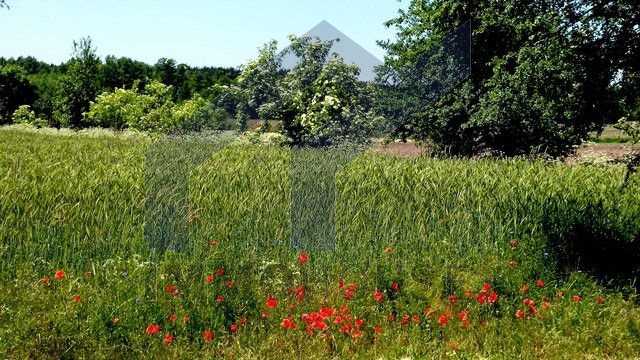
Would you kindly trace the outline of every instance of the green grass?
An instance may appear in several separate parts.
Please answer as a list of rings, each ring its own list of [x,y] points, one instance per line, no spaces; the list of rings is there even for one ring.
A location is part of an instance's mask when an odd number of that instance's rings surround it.
[[[296,262],[300,250],[292,251],[290,192],[291,152],[279,147],[236,145],[210,149],[210,158],[190,172],[186,218],[192,245],[181,252],[154,250],[144,232],[149,223],[148,168],[171,170],[172,161],[148,163],[156,143],[142,136],[59,135],[11,128],[0,131],[0,355],[9,358],[145,358],[149,357],[202,358],[220,357],[397,358],[483,357],[564,358],[630,358],[640,353],[640,312],[630,280],[636,273],[635,257],[640,231],[640,183],[636,177],[626,189],[620,187],[625,169],[613,166],[568,165],[520,160],[479,160],[400,159],[365,153],[336,175],[335,215],[336,251],[309,249],[309,263]],[[360,338],[353,329],[343,334],[340,326],[328,320],[329,330],[308,335],[300,316],[326,306],[338,308],[348,305],[348,313],[365,320]],[[500,295],[496,304],[479,304],[475,299],[486,282]],[[535,300],[538,315],[515,318],[526,297]],[[338,281],[358,284],[352,299],[347,301]],[[167,159],[181,159],[184,149],[168,146]],[[296,330],[284,330],[279,323],[288,316],[297,322]],[[469,327],[463,327],[457,316],[465,308],[469,313]],[[161,333],[147,336],[144,329],[151,324],[161,325]],[[270,295],[278,299],[278,308],[268,310],[264,303]],[[420,316],[419,323],[400,324],[404,315]],[[302,189],[298,196],[312,198],[317,189]],[[446,312],[453,315],[445,327],[437,321]],[[213,342],[201,338],[206,329],[216,333]],[[52,278],[58,268],[67,272],[63,281]],[[169,283],[178,287],[178,298],[166,292]],[[381,304],[373,298],[374,288],[385,294]],[[299,303],[295,289],[304,286],[304,299]],[[168,332],[176,337],[169,346],[162,342]],[[208,273],[216,276],[212,284],[204,282]],[[240,325],[236,334],[228,330],[233,324]],[[537,278],[545,282],[543,289],[535,286]],[[453,293],[459,299],[452,305],[448,299]],[[320,157],[312,151],[299,156]],[[473,298],[466,299],[465,291],[472,290]],[[39,281],[49,276],[51,286]],[[551,307],[542,307],[544,295]],[[375,325],[384,330],[376,336]],[[214,275],[222,267],[225,275]],[[427,307],[435,313],[426,317]]]

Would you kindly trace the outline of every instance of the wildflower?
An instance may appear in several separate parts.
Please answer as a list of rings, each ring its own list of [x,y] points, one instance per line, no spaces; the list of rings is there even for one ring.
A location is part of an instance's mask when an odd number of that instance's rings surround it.
[[[177,316],[175,314],[171,314],[173,315],[170,315],[169,320],[171,322],[175,322],[177,320]]]
[[[205,282],[208,284],[209,284],[213,283],[215,279],[213,275],[211,274],[207,274],[205,278]]]
[[[230,281],[226,281],[225,284],[225,286],[228,288],[233,288],[235,284],[234,281],[228,280]]]
[[[186,324],[190,322],[190,318],[188,316],[184,316],[183,319],[183,323],[185,323]]]
[[[387,319],[390,323],[391,322],[395,321],[395,316],[393,314],[389,314],[387,317]]]
[[[205,331],[203,334],[203,339],[206,341],[210,341],[214,339],[214,333],[211,331]]]
[[[348,312],[348,307],[345,305],[344,305],[340,307],[340,311],[341,313],[345,313]]]
[[[320,314],[323,318],[327,318],[333,316],[336,310],[334,309],[336,308],[328,308],[323,306],[320,310]]]
[[[354,295],[357,288],[357,285],[352,283],[352,284],[347,285],[345,290],[344,292],[344,296],[345,300],[351,300]]]
[[[304,299],[305,295],[305,291],[304,286],[299,286],[299,287],[289,290],[290,293],[296,293],[297,295],[298,302],[300,302]]]
[[[270,296],[269,297],[266,302],[266,307],[270,309],[273,309],[277,307],[278,303],[276,299]]]
[[[529,286],[526,284],[522,286],[521,289],[522,292],[526,292],[529,291]]]
[[[81,297],[80,295],[76,295],[73,297],[73,301],[77,303],[80,303],[81,301]]]
[[[225,301],[225,297],[223,295],[219,295],[216,300],[216,303],[219,304]]]
[[[364,325],[364,321],[361,319],[357,318],[356,320],[355,318],[355,325],[358,327],[363,327]]]
[[[463,320],[462,322],[462,326],[466,328],[467,327],[469,326],[469,322],[467,320]]]
[[[394,251],[392,247],[387,247],[386,249],[386,253],[389,254],[393,253],[393,251]]]
[[[540,288],[542,288],[546,285],[545,284],[542,280],[538,279],[537,281],[536,279],[536,286]]]
[[[471,290],[467,290],[465,291],[465,295],[468,299],[469,298],[473,297],[473,292]]]
[[[536,302],[528,298],[526,298],[523,300],[523,304],[528,307],[534,307],[536,304]]]
[[[447,315],[448,314],[443,314],[443,315],[439,317],[438,322],[441,326],[446,326],[448,322],[449,318]]]
[[[531,306],[528,309],[528,311],[530,315],[534,315],[536,314],[536,310],[535,307]]]
[[[400,321],[401,326],[402,325],[406,325],[408,324],[410,319],[410,315],[409,314],[405,314]]]
[[[424,311],[426,317],[430,317],[434,312],[435,311],[431,308],[433,307],[427,307]]]
[[[165,336],[164,341],[167,345],[168,344],[172,343],[174,339],[174,335],[170,333],[169,333]]]
[[[298,262],[301,264],[305,264],[309,259],[309,257],[307,253],[305,252],[301,252],[298,257]]]
[[[581,301],[581,297],[577,295],[574,295],[572,299],[574,303],[577,303]]]
[[[544,301],[543,300],[542,305],[544,309],[549,309],[551,305],[550,302],[546,301]]]
[[[158,333],[160,330],[160,326],[156,324],[151,324],[153,325],[149,325],[146,329],[146,332],[147,334],[152,335]]]
[[[118,325],[120,321],[119,317],[115,317],[113,320],[113,324],[116,325]]]
[[[602,296],[598,296],[596,299],[596,302],[599,304],[603,303],[604,300]]]
[[[218,242],[214,241],[212,241],[209,243],[211,247],[216,247],[218,246]]]
[[[399,284],[397,282],[393,282],[391,286],[392,290],[395,292],[397,292],[399,289]]]
[[[281,323],[282,328],[287,329],[294,329],[296,326],[295,320],[293,318],[289,317],[288,318],[284,318]]]
[[[418,315],[414,315],[411,320],[412,320],[413,323],[418,324],[420,321],[420,316]]]
[[[489,296],[488,298],[488,302],[494,304],[492,303],[496,303],[498,300],[498,294],[494,291],[492,291]]]
[[[54,278],[57,280],[63,280],[65,277],[65,272],[63,270],[59,270],[55,273]]]
[[[516,263],[514,260],[511,260],[509,263],[509,265],[511,268],[515,268],[517,264]]]
[[[381,334],[383,332],[383,328],[380,326],[376,326],[375,325],[374,330],[376,334]]]
[[[85,271],[85,276],[93,276],[93,272],[91,271],[87,271],[86,273]]]
[[[476,298],[476,300],[477,302],[482,304],[487,302],[487,297],[484,293],[480,293]]]
[[[520,309],[518,309],[515,314],[516,318],[521,319],[523,319],[525,315],[524,311],[523,311]]]
[[[450,342],[450,345],[449,343],[451,350],[455,351],[456,350],[457,350],[459,345],[458,344],[454,342]]]
[[[239,320],[240,324],[244,326],[245,325],[247,324],[248,320],[246,317],[244,317]]]
[[[230,331],[233,333],[237,332],[239,328],[238,325],[234,324],[233,323],[230,327]]]
[[[468,311],[462,310],[464,311],[460,311],[458,315],[458,319],[461,321],[464,321],[468,319]]]
[[[374,298],[377,302],[381,303],[380,302],[384,301],[385,295],[384,297],[384,293],[380,292],[377,288],[375,289],[374,290]]]
[[[488,283],[484,283],[483,286],[482,291],[481,289],[480,293],[485,294],[491,290],[491,285]]]
[[[42,279],[41,278],[40,282],[45,284],[49,286],[50,284],[50,279],[47,277],[46,277]]]
[[[451,304],[455,304],[457,301],[457,297],[454,295],[450,295],[449,297],[448,295],[448,300]]]
[[[225,269],[223,268],[220,268],[216,269],[215,273],[218,277],[222,277],[225,273]]]
[[[179,295],[179,291],[177,288],[177,286],[171,283],[165,287],[165,291],[169,294],[175,296],[173,297],[178,297]]]
[[[352,335],[352,339],[353,338],[355,339],[361,337],[362,333],[362,331],[360,330],[355,330]]]
[[[519,242],[515,240],[512,240],[510,243],[511,247],[515,248],[516,247],[519,245]]]

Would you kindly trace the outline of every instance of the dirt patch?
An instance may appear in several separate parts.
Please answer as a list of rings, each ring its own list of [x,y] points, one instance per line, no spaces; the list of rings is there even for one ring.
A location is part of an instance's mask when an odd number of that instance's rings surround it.
[[[420,156],[424,154],[424,148],[420,146],[414,142],[394,142],[386,144],[380,141],[374,143],[372,147],[372,151],[382,154],[395,156],[400,157],[416,157]]]

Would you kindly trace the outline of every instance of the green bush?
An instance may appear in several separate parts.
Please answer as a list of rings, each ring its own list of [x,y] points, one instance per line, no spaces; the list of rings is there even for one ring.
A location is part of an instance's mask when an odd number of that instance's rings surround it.
[[[29,105],[21,105],[13,114],[12,118],[14,123],[21,124],[26,124],[35,126],[39,127],[43,127],[47,125],[47,121],[37,118],[34,112]]]

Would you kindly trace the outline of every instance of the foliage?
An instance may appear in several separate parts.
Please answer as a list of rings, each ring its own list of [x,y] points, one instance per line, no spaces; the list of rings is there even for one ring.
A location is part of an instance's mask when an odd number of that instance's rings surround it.
[[[23,68],[13,65],[0,66],[0,124],[11,122],[11,116],[16,109],[21,105],[31,105],[35,97],[35,92],[34,88],[30,83]]]
[[[229,115],[223,110],[214,106],[215,105],[205,99],[201,96],[196,94],[193,98],[175,107],[173,114],[173,120],[175,125],[182,130],[195,131],[200,131],[205,129],[216,130],[221,130],[226,128]]]
[[[80,128],[86,125],[83,121],[84,115],[89,109],[90,103],[97,97],[99,90],[99,80],[98,76],[100,68],[101,62],[92,43],[91,38],[87,37],[73,42],[73,57],[70,62],[68,72],[62,82],[62,93],[63,97],[61,105],[61,111],[64,115],[61,120],[61,124],[75,128]]]
[[[90,109],[86,117],[89,124],[121,130],[129,126],[135,127],[135,124],[148,112],[153,101],[152,97],[141,94],[135,89],[130,90],[126,89],[117,89],[111,93],[104,93],[98,96],[95,102],[90,105]]]
[[[385,114],[395,118],[397,136],[432,141],[441,148],[456,154],[471,154],[489,150],[511,155],[545,152],[554,156],[565,154],[587,137],[588,132],[601,129],[602,124],[616,116],[616,95],[612,85],[621,66],[629,70],[624,75],[637,72],[622,53],[638,35],[632,24],[637,5],[629,1],[617,1],[608,8],[604,1],[590,0],[570,2],[518,1],[476,3],[464,0],[413,0],[406,11],[386,24],[397,29],[398,41],[382,43],[388,53],[386,74],[393,73],[400,77],[381,102],[386,105]],[[433,99],[421,98],[443,78],[428,76],[440,73],[448,63],[442,61],[441,49],[447,51],[450,41],[464,43],[464,34],[454,31],[462,28],[467,21],[471,21],[471,76],[452,90]],[[398,107],[409,107],[409,112]],[[409,74],[426,74],[415,77]]]
[[[576,225],[589,224],[600,243],[609,243],[609,229],[618,230],[632,247],[640,227],[637,179],[632,179],[627,189],[618,187],[623,168],[556,164],[518,160],[398,159],[368,154],[343,169],[336,177],[336,251],[308,252],[308,260],[290,248],[290,149],[250,146],[224,148],[190,174],[190,224],[194,252],[155,254],[144,237],[145,199],[145,158],[151,144],[146,137],[59,135],[0,129],[0,154],[0,171],[6,176],[0,183],[0,256],[0,304],[0,346],[8,358],[120,356],[125,353],[134,358],[210,358],[214,356],[338,358],[363,358],[520,357],[633,358],[639,351],[640,311],[634,297],[600,286],[581,257],[566,275],[546,237],[569,240]],[[344,304],[352,326],[342,332],[332,317],[323,333],[312,327],[310,336],[301,315],[319,311],[320,306],[334,307],[337,315]],[[479,303],[477,299],[485,281],[499,297],[495,304]],[[282,319],[292,317],[297,328],[283,329]],[[146,328],[156,323],[162,331],[147,335]],[[449,311],[452,317],[443,326],[438,319]],[[467,328],[457,316],[468,310]],[[352,283],[357,285],[349,301],[345,297]],[[176,338],[168,345],[162,341],[169,332]],[[212,340],[203,339],[206,330],[216,333]],[[54,278],[59,268],[66,273],[63,279]],[[266,304],[270,297],[278,300],[276,306]],[[517,310],[526,311],[522,320],[516,316]],[[365,322],[359,329],[353,316]],[[378,302],[375,289],[383,296]]]
[[[19,124],[25,124],[32,125],[38,127],[43,127],[47,125],[47,122],[41,119],[37,118],[34,112],[29,105],[21,105],[13,114],[12,119],[14,123]]]
[[[640,145],[640,122],[637,121],[633,122],[624,117],[619,120],[620,121],[616,124],[616,128],[622,131],[631,138],[632,147],[630,152],[625,159],[627,167],[627,172],[625,176],[624,185],[627,185],[632,174],[637,173],[640,166],[640,148],[637,146]]]

